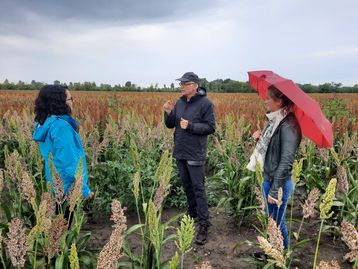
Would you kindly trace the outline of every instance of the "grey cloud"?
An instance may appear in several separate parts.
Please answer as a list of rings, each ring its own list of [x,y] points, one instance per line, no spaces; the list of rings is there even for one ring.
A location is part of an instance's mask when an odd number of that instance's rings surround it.
[[[127,24],[152,22],[169,20],[169,19],[192,16],[206,9],[215,7],[221,1],[207,0],[199,0],[195,1],[187,0],[178,1],[162,0],[156,0],[152,1],[146,0],[106,0],[102,1],[90,0],[64,0],[60,1],[54,0],[1,0],[0,5],[1,14],[0,20],[3,30],[14,31],[21,31],[22,27],[29,28],[29,24],[41,21],[48,22],[63,20],[72,20],[78,22],[85,22]]]
[[[303,0],[292,1],[278,0],[258,0],[248,1],[226,0],[139,0],[71,0],[45,0],[41,1],[27,0],[0,0],[0,82],[7,78],[11,81],[23,80],[29,82],[33,79],[41,81],[51,82],[56,79],[63,81],[95,81],[99,83],[123,84],[127,79],[139,85],[149,85],[153,82],[171,83],[177,76],[188,70],[196,71],[200,76],[212,80],[218,78],[247,79],[246,70],[270,69],[299,83],[319,83],[329,81],[355,84],[357,79],[358,48],[356,11],[358,7],[358,0],[331,1],[319,0],[315,1]]]

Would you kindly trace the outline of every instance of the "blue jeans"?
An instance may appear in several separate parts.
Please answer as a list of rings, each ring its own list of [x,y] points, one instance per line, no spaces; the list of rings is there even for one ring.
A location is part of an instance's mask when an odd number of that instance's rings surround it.
[[[282,204],[278,211],[278,206],[274,204],[269,204],[267,203],[267,199],[272,183],[269,179],[265,179],[262,186],[267,208],[266,211],[276,222],[279,227],[280,224],[280,227],[284,241],[284,245],[285,249],[287,249],[289,245],[288,231],[286,223],[286,209],[288,200],[292,193],[293,189],[293,185],[291,177],[289,177],[283,187],[283,191]]]

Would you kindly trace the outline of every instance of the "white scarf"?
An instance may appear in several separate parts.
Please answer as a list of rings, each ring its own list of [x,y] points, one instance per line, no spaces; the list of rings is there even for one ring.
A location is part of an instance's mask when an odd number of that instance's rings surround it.
[[[268,120],[268,124],[264,129],[257,143],[253,153],[250,158],[250,160],[246,168],[251,171],[255,171],[257,162],[258,161],[263,171],[265,159],[266,152],[272,136],[280,122],[285,118],[289,111],[286,106],[274,112],[267,113],[266,116]]]

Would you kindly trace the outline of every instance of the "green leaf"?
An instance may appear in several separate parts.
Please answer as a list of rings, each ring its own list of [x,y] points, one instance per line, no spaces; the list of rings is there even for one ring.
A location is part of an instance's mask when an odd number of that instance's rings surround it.
[[[243,210],[247,210],[258,209],[261,207],[257,206],[248,206],[240,209]]]
[[[240,258],[237,260],[243,262],[257,266],[257,268],[261,268],[266,264],[262,261],[260,261],[254,258],[255,257],[248,257],[250,256],[246,257]]]
[[[147,209],[148,204],[147,203],[144,203],[142,204],[143,210],[144,213],[145,211],[146,213]]]
[[[312,239],[306,239],[302,240],[294,244],[291,244],[291,250],[293,251],[304,246],[309,244],[311,240]]]
[[[296,240],[298,239],[298,233],[297,232],[293,232],[293,235]]]
[[[233,247],[233,251],[237,251],[238,250],[244,245],[250,246],[250,247],[254,245],[254,243],[248,240],[243,240],[245,241],[240,241],[234,245],[236,246]]]
[[[85,255],[81,255],[79,259],[81,264],[82,264],[86,265],[86,268],[90,268],[89,267],[93,268],[93,262],[90,256]]]
[[[57,256],[55,264],[55,269],[60,269],[64,268],[64,255],[62,254],[59,256]]]
[[[121,266],[128,268],[139,268],[135,266],[134,266],[132,262],[128,261],[119,261],[118,263],[119,267],[123,267]]]
[[[9,208],[5,203],[1,203],[1,207],[2,207],[5,213],[6,217],[9,223],[11,220],[11,212]]]
[[[129,229],[128,228],[124,234],[126,236],[130,234],[140,228],[145,226],[145,224],[138,224],[131,226]]]
[[[333,206],[342,207],[344,206],[344,203],[340,201],[334,201],[333,204]]]
[[[170,266],[169,262],[170,264],[170,260],[166,260],[164,261],[160,264],[160,268],[163,269],[169,269],[169,264]]]
[[[178,214],[170,218],[169,220],[162,224],[162,226],[167,227],[172,223],[185,215],[185,213],[182,213]]]
[[[265,265],[262,269],[265,269],[274,268],[274,265],[269,263]]]
[[[163,245],[171,240],[173,240],[177,237],[176,234],[172,234],[167,237],[162,241],[162,245]]]

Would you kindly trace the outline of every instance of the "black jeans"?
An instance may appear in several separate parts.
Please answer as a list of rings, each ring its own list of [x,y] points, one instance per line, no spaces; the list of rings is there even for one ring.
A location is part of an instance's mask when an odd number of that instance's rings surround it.
[[[198,224],[205,226],[210,226],[207,199],[205,191],[205,184],[204,165],[197,166],[191,165],[190,166],[186,160],[177,160],[177,165],[181,179],[187,198],[188,208],[188,212],[191,217],[198,217]]]

